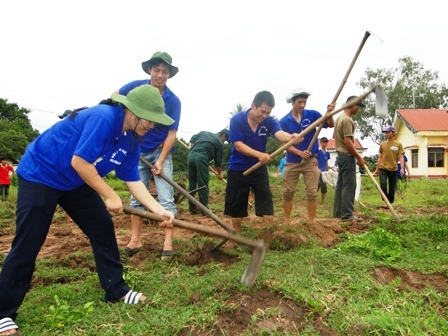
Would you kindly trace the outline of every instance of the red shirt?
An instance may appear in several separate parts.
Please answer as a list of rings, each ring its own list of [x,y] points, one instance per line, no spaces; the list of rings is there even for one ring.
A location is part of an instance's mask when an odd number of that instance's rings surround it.
[[[0,163],[0,184],[5,185],[10,184],[11,182],[9,175],[9,172],[14,172],[14,170],[12,166],[8,164],[4,165]]]

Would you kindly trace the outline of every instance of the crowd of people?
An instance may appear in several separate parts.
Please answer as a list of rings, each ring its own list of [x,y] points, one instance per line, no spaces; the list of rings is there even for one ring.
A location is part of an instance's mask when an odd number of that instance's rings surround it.
[[[142,218],[133,214],[130,218],[131,235],[128,243],[120,253],[110,212],[119,213],[123,211],[122,199],[102,178],[114,169],[116,177],[124,181],[131,194],[130,206],[139,209],[147,209],[166,218],[160,225],[165,231],[165,238],[160,258],[164,260],[173,256],[173,221],[177,214],[173,186],[164,178],[173,179],[173,162],[172,157],[181,115],[181,100],[167,86],[167,81],[179,72],[168,53],[159,51],[141,65],[148,78],[133,81],[124,85],[96,106],[65,111],[61,120],[39,136],[28,146],[17,169],[18,183],[16,218],[16,235],[0,273],[0,336],[18,333],[16,322],[17,312],[30,286],[36,258],[45,240],[57,206],[61,206],[90,240],[100,283],[105,293],[105,301],[136,304],[146,299],[145,295],[128,287],[123,277],[122,255],[132,257],[142,249]],[[266,149],[268,136],[272,135],[283,144],[289,143],[279,168],[278,176],[282,178],[284,224],[290,224],[294,198],[300,175],[303,175],[304,191],[307,198],[307,223],[313,225],[321,191],[320,205],[324,203],[327,188],[321,174],[328,170],[329,153],[326,148],[329,140],[323,136],[319,145],[315,140],[316,129],[312,129],[304,137],[299,134],[324,115],[317,111],[305,108],[311,93],[303,89],[295,89],[285,98],[292,108],[279,121],[271,115],[276,102],[270,91],[257,92],[248,110],[233,115],[228,128],[216,133],[203,131],[193,136],[188,156],[188,190],[194,195],[196,189],[199,201],[206,209],[209,205],[209,170],[214,171],[218,178],[226,182],[224,214],[230,217],[235,230],[240,231],[244,217],[248,216],[249,197],[253,192],[255,215],[262,217],[266,226],[270,226],[274,219],[274,202],[270,187],[267,164],[273,159]],[[323,124],[323,128],[333,128],[339,172],[332,215],[344,222],[354,222],[362,220],[353,214],[356,183],[356,164],[362,167],[366,164],[354,146],[355,125],[352,118],[365,104],[359,102],[348,106],[336,121],[330,116]],[[395,130],[391,127],[384,131],[388,140],[381,145],[377,171],[380,176],[381,185],[392,203],[396,177],[404,175],[403,168],[397,169],[397,162],[406,167],[402,146],[394,140]],[[0,168],[0,183],[2,200],[6,198],[14,169],[2,158]],[[226,140],[232,145],[225,181],[222,172],[223,144]],[[151,178],[155,183],[157,200],[148,192]],[[189,210],[193,215],[201,210],[190,201]],[[326,112],[335,110],[335,103],[326,105]],[[260,163],[259,167],[245,175],[247,170]]]

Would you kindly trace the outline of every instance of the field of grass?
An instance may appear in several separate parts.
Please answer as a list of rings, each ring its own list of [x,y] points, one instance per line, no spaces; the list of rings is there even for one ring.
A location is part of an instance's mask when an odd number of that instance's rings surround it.
[[[447,180],[419,179],[408,182],[403,199],[394,203],[401,220],[396,222],[388,211],[378,211],[376,207],[383,203],[374,185],[367,177],[362,177],[361,203],[366,207],[358,205],[356,211],[362,215],[369,224],[366,230],[355,234],[347,232],[341,233],[337,244],[325,248],[312,239],[298,247],[288,249],[274,241],[268,251],[259,277],[253,286],[249,288],[238,282],[251,256],[246,247],[241,246],[225,251],[235,261],[230,264],[215,260],[199,265],[189,265],[177,259],[168,262],[152,259],[135,267],[125,265],[125,277],[130,286],[143,292],[149,297],[146,303],[132,307],[121,304],[108,304],[103,301],[103,293],[96,276],[93,256],[86,252],[76,252],[62,260],[42,259],[37,262],[32,288],[27,295],[16,320],[21,329],[21,335],[363,335],[448,335],[447,309],[448,305],[448,253]],[[14,227],[14,202],[17,190],[12,186],[9,200],[0,205],[0,235]],[[276,216],[282,217],[281,200],[281,180],[271,177],[271,185],[275,200]],[[325,204],[318,208],[318,217],[330,217],[334,191],[330,187]],[[208,244],[211,238],[198,236],[182,245],[185,252],[201,244]],[[210,190],[213,195],[223,195],[223,183],[212,176]],[[111,179],[110,183],[125,200],[129,197],[121,182]],[[305,205],[303,181],[300,180],[295,204]],[[218,216],[222,216],[223,203],[217,202],[209,206]],[[82,260],[83,267],[70,267],[72,260]],[[252,236],[251,228],[246,226],[240,235]],[[0,266],[6,255],[0,254]],[[179,206],[187,208],[186,201]]]

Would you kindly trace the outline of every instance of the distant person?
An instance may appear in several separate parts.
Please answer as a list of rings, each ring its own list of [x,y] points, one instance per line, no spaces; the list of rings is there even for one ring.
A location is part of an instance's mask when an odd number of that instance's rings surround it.
[[[166,85],[167,81],[178,73],[179,69],[172,64],[172,57],[166,52],[157,51],[149,60],[142,63],[142,68],[144,72],[150,75],[150,79],[138,80],[129,83],[123,86],[118,92],[125,95],[132,89],[141,85],[148,84],[158,89],[164,101],[165,107],[165,113],[173,119],[174,123],[170,125],[166,125],[156,124],[154,130],[146,134],[143,138],[141,144],[141,157],[151,163],[155,168],[151,170],[144,162],[139,162],[139,171],[142,182],[150,189],[150,181],[153,175],[157,193],[157,200],[165,209],[169,211],[175,216],[177,216],[177,210],[174,201],[174,190],[172,185],[159,176],[162,172],[169,179],[173,180],[173,171],[172,152],[175,143],[181,115],[181,103],[179,99]],[[142,217],[135,215],[131,215],[131,237],[129,242],[122,252],[130,258],[142,249],[142,240],[141,236],[143,221]],[[174,253],[172,241],[173,230],[170,228],[165,228],[165,237],[161,259],[168,259]],[[144,211],[144,206],[137,200],[131,196],[130,206]]]
[[[286,163],[286,150],[284,154],[284,155],[279,162],[278,168],[276,176],[277,178],[279,177],[283,178],[284,174],[285,167]]]
[[[338,168],[338,178],[335,193],[333,212],[333,216],[337,218],[341,218],[342,222],[348,222],[352,223],[362,221],[360,217],[353,215],[356,189],[356,165],[361,166],[365,166],[365,161],[357,151],[354,145],[355,133],[355,125],[351,117],[357,114],[361,108],[365,108],[365,105],[361,102],[350,105],[344,111],[338,118],[335,123],[334,135],[335,143],[335,147],[338,154],[336,159],[336,163]],[[355,96],[349,96],[346,103],[358,97]]]
[[[217,173],[218,179],[223,180],[223,178],[221,166],[224,146],[222,145],[228,138],[228,129],[223,129],[218,133],[214,133],[203,131],[194,135],[190,140],[191,146],[192,146],[188,154],[188,167],[189,191],[206,186],[198,191],[199,201],[204,207],[208,208],[209,194],[209,183],[210,173],[209,171],[210,163],[213,159],[214,169]],[[189,201],[189,211],[193,214],[197,213],[196,205]],[[195,192],[190,195],[194,196]]]
[[[135,304],[146,299],[144,295],[130,289],[123,278],[123,270],[112,218],[109,212],[121,213],[123,209],[122,199],[105,181],[103,177],[114,170],[117,177],[125,182],[129,191],[151,211],[166,218],[160,225],[165,226],[172,226],[173,214],[162,207],[149,193],[139,177],[138,166],[140,147],[138,139],[154,128],[155,123],[169,125],[175,122],[164,113],[164,105],[158,90],[148,85],[144,85],[130,91],[127,96],[115,94],[109,99],[96,106],[73,113],[44,132],[29,145],[17,168],[18,180],[18,190],[16,216],[16,234],[10,251],[7,255],[0,273],[0,332],[17,333],[18,327],[15,323],[17,312],[30,286],[37,256],[45,240],[51,224],[56,206],[61,205],[74,220],[88,238],[92,247],[99,280],[104,291],[106,302],[123,302],[127,304]]]
[[[266,145],[269,134],[273,134],[278,141],[285,143],[294,139],[298,142],[302,140],[297,134],[289,134],[283,131],[276,119],[270,115],[275,103],[273,95],[268,91],[261,91],[256,94],[250,108],[245,111],[233,115],[230,121],[229,140],[232,144],[230,158],[228,164],[228,179],[226,187],[225,205],[224,214],[232,217],[232,225],[238,232],[241,228],[242,218],[247,217],[248,213],[248,202],[249,192],[252,187],[255,198],[255,214],[263,218],[266,226],[271,226],[273,223],[274,207],[270,188],[268,171],[266,165],[272,159],[266,151]],[[246,176],[242,174],[259,162],[264,164]]]
[[[407,182],[407,178],[410,178],[410,171],[407,162],[409,161],[408,160],[405,154],[403,154],[404,164],[404,174],[401,174],[401,165],[400,161],[398,161],[397,166],[397,186],[396,190],[398,195],[400,199],[403,199],[403,190],[405,187]]]
[[[315,134],[317,129],[314,129],[304,136],[304,140],[299,144],[289,147],[287,150],[285,173],[283,180],[283,205],[285,224],[290,224],[293,204],[293,199],[300,176],[303,175],[307,200],[308,223],[313,224],[316,214],[318,198],[318,185],[320,173],[317,160],[318,154],[318,145],[316,141],[309,151],[308,149]],[[286,98],[287,103],[290,103],[292,108],[290,112],[279,121],[283,131],[290,133],[299,133],[306,129],[314,122],[321,118],[322,114],[315,110],[305,109],[310,93],[303,89],[295,89]],[[334,123],[332,115],[323,125],[324,128],[333,127]],[[330,111],[334,110],[336,104],[329,104],[326,109]]]
[[[8,198],[10,185],[11,184],[11,180],[14,173],[14,169],[8,162],[5,156],[1,158],[0,169],[0,197],[2,201],[4,201]]]
[[[383,130],[387,140],[380,144],[379,153],[376,170],[375,170],[374,174],[379,174],[380,182],[380,187],[390,203],[393,204],[396,190],[397,176],[404,174],[404,150],[402,144],[395,140],[395,129],[392,125]],[[398,173],[398,166],[397,162],[400,162],[400,170]],[[387,205],[383,206],[387,208]]]
[[[328,162],[330,159],[330,154],[327,150],[328,141],[329,141],[327,137],[322,137],[320,140],[320,147],[318,153],[318,166],[321,172],[319,177],[318,188],[318,192],[320,188],[321,194],[321,200],[320,205],[324,204],[325,197],[327,193],[327,184],[324,182],[322,173],[328,171],[329,169]]]

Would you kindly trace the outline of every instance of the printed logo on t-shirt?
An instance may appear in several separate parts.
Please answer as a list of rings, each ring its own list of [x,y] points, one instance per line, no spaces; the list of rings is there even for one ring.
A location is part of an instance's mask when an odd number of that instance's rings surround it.
[[[303,121],[302,119],[301,125],[302,129],[304,129],[308,127],[311,123],[312,122],[308,119],[304,119]]]
[[[94,167],[95,166],[100,162],[103,160],[104,156],[102,157],[100,157],[96,159],[93,163]]]
[[[392,146],[389,148],[393,151],[398,151],[399,147],[398,149],[398,146]]]
[[[117,165],[121,165],[121,164],[123,160],[127,155],[127,151],[125,149],[119,148],[118,150],[114,152],[111,156],[110,162],[111,162]]]
[[[259,131],[258,134],[260,136],[267,136],[268,132],[267,128],[265,126],[261,126]]]

